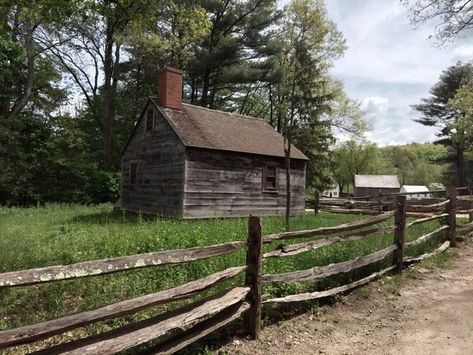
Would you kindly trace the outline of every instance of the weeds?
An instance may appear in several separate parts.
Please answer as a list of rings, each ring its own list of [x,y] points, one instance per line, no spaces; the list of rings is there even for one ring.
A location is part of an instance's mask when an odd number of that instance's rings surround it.
[[[451,249],[446,251],[445,252],[424,260],[420,263],[421,266],[426,268],[429,269],[443,269],[451,267],[451,265],[454,259],[455,253],[455,251],[451,250]]]

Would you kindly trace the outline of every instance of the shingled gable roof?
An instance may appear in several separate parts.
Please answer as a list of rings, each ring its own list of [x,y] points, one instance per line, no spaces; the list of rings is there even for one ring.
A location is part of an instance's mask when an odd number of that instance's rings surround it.
[[[160,107],[154,100],[150,99],[169,123],[184,145],[190,147],[247,153],[267,156],[284,157],[283,137],[262,119],[210,109],[183,103],[181,110]],[[290,158],[304,160],[309,159],[299,150],[292,145]]]
[[[396,188],[396,189],[400,188],[398,177],[395,175],[355,175],[355,187],[374,188]]]

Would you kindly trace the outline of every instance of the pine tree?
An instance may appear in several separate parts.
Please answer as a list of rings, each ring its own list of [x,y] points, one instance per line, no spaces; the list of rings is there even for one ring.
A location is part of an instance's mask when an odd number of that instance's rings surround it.
[[[450,156],[455,164],[456,172],[456,182],[457,186],[465,186],[466,182],[465,171],[465,152],[467,145],[461,127],[456,124],[459,118],[448,104],[449,100],[453,99],[463,84],[470,82],[473,78],[473,65],[469,63],[459,63],[450,67],[442,73],[438,81],[430,90],[430,97],[422,99],[420,104],[412,106],[422,114],[421,118],[414,120],[424,125],[439,127],[439,131],[436,135],[440,138],[435,143],[444,145],[449,147],[454,151]]]
[[[276,22],[281,13],[277,9],[277,1],[273,0],[240,1],[234,0],[221,0],[219,1],[202,1],[202,6],[207,12],[211,20],[211,27],[208,35],[196,46],[195,59],[189,66],[187,82],[190,88],[188,97],[190,102],[199,105],[212,108],[237,109],[239,98],[245,95],[244,91],[248,88],[254,89],[258,82],[271,82],[271,59],[278,49],[272,45],[272,38],[274,34],[271,28]]]

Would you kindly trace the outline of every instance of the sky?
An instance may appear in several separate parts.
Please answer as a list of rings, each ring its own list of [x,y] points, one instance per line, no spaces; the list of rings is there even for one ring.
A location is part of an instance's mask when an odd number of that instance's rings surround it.
[[[366,138],[382,146],[416,142],[421,143],[435,140],[435,128],[426,127],[412,120],[420,115],[410,106],[419,102],[421,98],[428,97],[430,88],[436,83],[442,71],[459,61],[473,60],[473,38],[457,38],[454,42],[441,46],[428,36],[434,34],[435,23],[426,24],[416,29],[410,24],[407,9],[397,0],[325,0],[329,17],[343,34],[349,47],[343,58],[337,61],[332,71],[333,76],[342,81],[349,96],[361,103],[361,107],[365,113],[365,118],[374,128],[366,134]]]

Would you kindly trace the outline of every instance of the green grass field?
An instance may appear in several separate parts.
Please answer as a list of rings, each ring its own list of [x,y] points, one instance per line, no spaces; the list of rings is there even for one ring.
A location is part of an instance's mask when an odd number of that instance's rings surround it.
[[[89,206],[67,205],[49,205],[41,208],[0,208],[0,272],[17,270],[125,255],[206,245],[246,239],[247,219],[215,219],[188,221],[132,216],[114,212],[110,205]],[[179,285],[232,266],[245,265],[245,250],[233,254],[185,264],[156,267],[101,276],[34,286],[0,289],[0,331],[97,307]],[[382,236],[370,236],[358,241],[337,244],[290,257],[267,260],[264,265],[264,273],[278,273],[343,261],[378,250],[393,243],[393,234]],[[329,287],[366,275],[384,265],[375,265],[354,272],[316,281],[291,284],[274,284],[265,286],[264,293],[273,296],[277,296]],[[360,216],[322,213],[318,216],[308,214],[292,219],[292,229],[296,230],[338,225],[368,217]],[[98,332],[163,311],[167,307],[175,307],[176,303],[142,311],[137,314],[103,322],[74,331],[73,336],[81,336]],[[279,217],[264,217],[262,221],[263,233],[268,234],[283,231],[285,222]],[[436,228],[440,222],[433,222],[416,226],[408,231],[406,239],[411,240]],[[434,249],[444,235],[440,235],[430,242],[406,253],[417,254]],[[220,289],[242,282],[243,276],[219,286]],[[270,250],[282,242],[265,246],[265,250]],[[47,341],[55,344],[62,336],[58,336]],[[381,224],[388,225],[394,223],[392,219]],[[392,261],[387,258],[382,264],[388,265]]]

